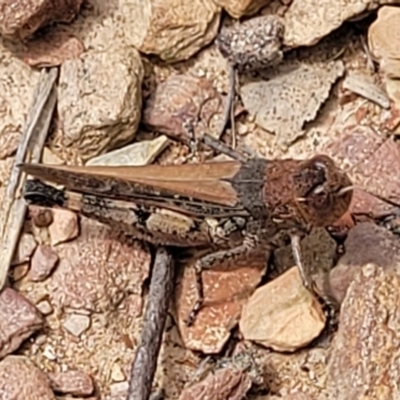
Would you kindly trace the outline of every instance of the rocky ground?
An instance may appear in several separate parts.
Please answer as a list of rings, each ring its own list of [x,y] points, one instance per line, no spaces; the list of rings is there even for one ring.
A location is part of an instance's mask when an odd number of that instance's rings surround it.
[[[177,164],[227,157],[193,147],[193,139],[207,133],[239,149],[270,158],[308,158],[320,152],[330,155],[349,175],[357,187],[348,213],[330,229],[315,229],[302,241],[303,255],[318,285],[327,276],[334,298],[341,304],[340,315],[330,316],[314,296],[304,289],[288,246],[276,250],[269,265],[249,265],[229,271],[207,271],[203,274],[206,303],[192,328],[183,323],[195,300],[193,264],[179,270],[153,386],[155,394],[162,389],[165,399],[275,400],[400,399],[399,376],[400,244],[399,240],[400,168],[400,79],[400,1],[225,0],[181,0],[59,1],[43,0],[39,2],[0,0],[0,236],[2,260],[6,258],[10,238],[19,226],[9,214],[17,210],[8,189],[36,88],[43,78],[43,69],[53,67],[59,72],[56,87],[57,102],[41,157],[41,163],[114,165]],[[93,399],[116,400],[127,397],[131,366],[139,342],[153,256],[149,244],[121,236],[108,227],[65,210],[52,210],[29,206],[12,262],[0,262],[0,282],[6,282],[0,296],[0,399]],[[230,93],[230,67],[239,71],[233,109],[236,122],[221,135],[220,129]]]

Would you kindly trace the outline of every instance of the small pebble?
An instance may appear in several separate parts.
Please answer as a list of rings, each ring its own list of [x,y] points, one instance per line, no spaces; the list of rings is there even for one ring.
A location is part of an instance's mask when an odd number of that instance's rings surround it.
[[[63,324],[63,326],[68,332],[77,337],[78,337],[89,328],[91,324],[91,318],[85,315],[75,314],[69,314]]]

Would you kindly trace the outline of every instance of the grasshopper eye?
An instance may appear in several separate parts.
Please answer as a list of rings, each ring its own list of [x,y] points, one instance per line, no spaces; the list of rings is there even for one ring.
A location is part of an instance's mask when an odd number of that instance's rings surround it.
[[[332,203],[332,197],[330,193],[321,185],[315,188],[311,191],[307,197],[307,202],[309,205],[317,210],[323,210],[328,208],[331,207]]]

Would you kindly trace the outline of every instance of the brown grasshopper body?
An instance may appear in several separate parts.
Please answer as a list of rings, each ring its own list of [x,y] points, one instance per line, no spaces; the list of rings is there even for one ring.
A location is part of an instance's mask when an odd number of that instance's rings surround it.
[[[24,171],[36,178],[65,186],[63,191],[36,180],[27,181],[24,195],[27,200],[35,204],[68,208],[122,230],[128,234],[155,244],[180,247],[196,247],[208,249],[208,253],[197,261],[199,300],[191,319],[200,307],[202,300],[201,271],[206,268],[237,266],[247,262],[249,258],[265,259],[268,250],[277,245],[282,236],[298,237],[306,232],[313,226],[328,226],[341,217],[348,208],[352,197],[351,182],[345,173],[340,170],[328,156],[320,155],[304,161],[294,160],[268,160],[256,158],[244,162],[233,161],[173,166],[113,167],[92,166],[88,167],[27,164],[21,166]],[[305,286],[309,287],[308,277],[299,264]],[[297,253],[297,261],[301,264]]]

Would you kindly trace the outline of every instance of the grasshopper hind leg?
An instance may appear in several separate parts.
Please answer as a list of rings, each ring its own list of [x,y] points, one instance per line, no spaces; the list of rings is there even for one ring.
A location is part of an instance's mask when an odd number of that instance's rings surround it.
[[[204,294],[202,276],[203,270],[210,269],[227,269],[236,267],[241,263],[260,258],[265,261],[267,256],[267,249],[262,247],[256,235],[247,235],[244,239],[242,244],[227,250],[217,251],[206,255],[197,260],[195,266],[195,273],[196,285],[197,299],[185,322],[187,326],[192,326],[195,320],[197,315],[204,305]]]

